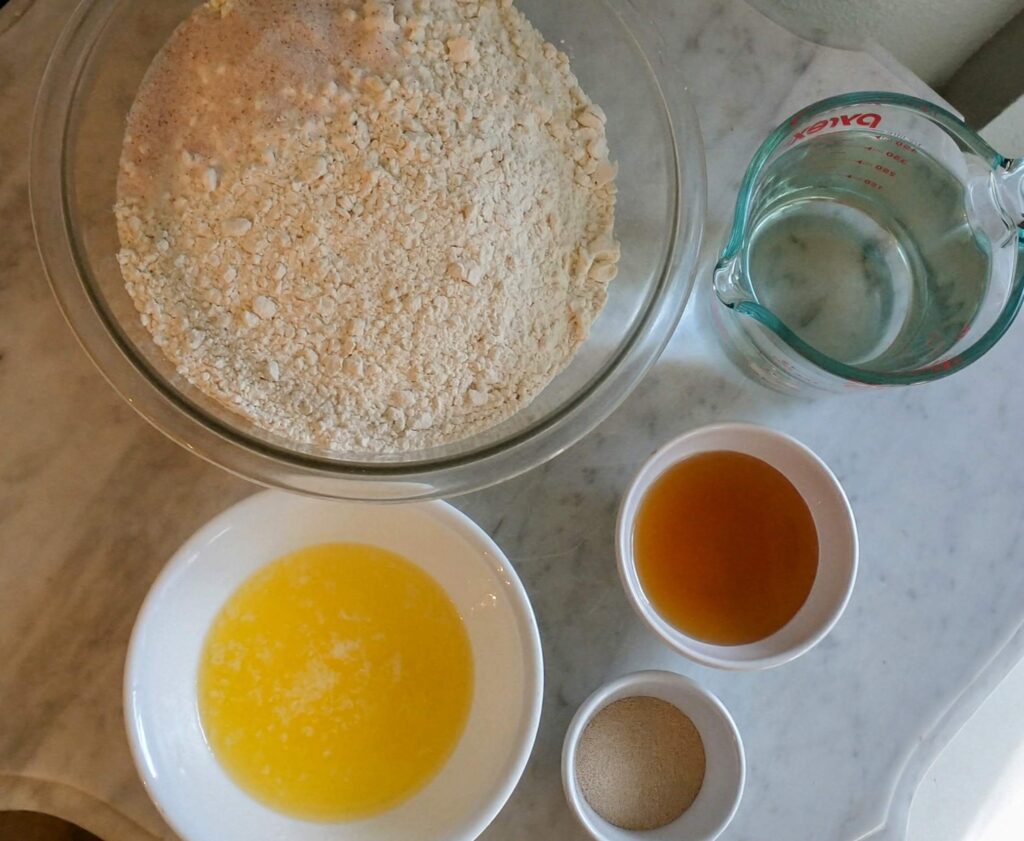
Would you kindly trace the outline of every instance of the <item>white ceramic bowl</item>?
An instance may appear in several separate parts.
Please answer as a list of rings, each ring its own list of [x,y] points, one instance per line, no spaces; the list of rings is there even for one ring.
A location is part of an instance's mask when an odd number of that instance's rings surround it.
[[[719,836],[732,819],[739,805],[745,782],[745,760],[741,738],[732,717],[716,696],[686,677],[672,672],[651,670],[631,673],[599,688],[580,706],[567,731],[562,752],[562,778],[567,801],[584,828],[598,841],[711,841]],[[656,830],[632,831],[618,828],[600,817],[585,799],[577,783],[575,772],[576,749],[581,735],[596,713],[616,700],[638,696],[656,697],[674,705],[691,719],[701,736],[705,748],[706,766],[703,784],[691,806],[676,820]]]
[[[620,508],[617,525],[616,544],[619,572],[630,603],[653,631],[678,652],[703,665],[736,670],[755,670],[778,666],[808,651],[830,631],[845,609],[853,589],[858,561],[858,541],[854,515],[844,491],[829,467],[808,448],[790,436],[757,425],[730,423],[703,426],[669,442],[644,464],[627,491]],[[750,644],[726,646],[708,643],[689,636],[662,618],[643,591],[636,568],[633,547],[634,524],[639,506],[650,485],[669,467],[695,454],[721,450],[745,453],[767,462],[788,477],[809,506],[818,535],[819,551],[817,574],[807,599],[795,616],[774,634]]]
[[[527,595],[511,566],[495,543],[464,515],[442,501],[390,506],[317,500],[276,492],[263,492],[235,505],[205,525],[177,551],[153,586],[140,611],[129,647],[125,678],[125,716],[132,753],[147,790],[169,824],[185,841],[409,841],[468,841],[477,837],[502,808],[518,781],[534,743],[541,707],[543,678],[540,639]],[[435,778],[409,800],[371,819],[323,824],[297,819],[269,809],[247,795],[225,774],[202,735],[196,700],[197,671],[206,632],[224,602],[244,580],[265,564],[300,547],[330,541],[367,542],[400,553],[430,574],[448,592],[466,625],[475,660],[475,692],[466,728],[454,752]]]

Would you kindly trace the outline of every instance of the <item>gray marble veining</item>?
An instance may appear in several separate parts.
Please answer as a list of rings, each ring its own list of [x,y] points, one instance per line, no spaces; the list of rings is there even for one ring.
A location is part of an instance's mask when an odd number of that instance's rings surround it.
[[[815,98],[849,89],[884,88],[934,95],[900,68],[863,53],[845,53],[800,41],[736,0],[649,1],[676,70],[666,87],[686,86],[695,99],[708,151],[709,211],[699,289],[661,362],[620,409],[585,440],[548,465],[456,503],[491,533],[513,559],[534,601],[546,651],[546,698],[538,745],[518,791],[484,837],[489,841],[584,838],[563,802],[558,773],[562,734],[577,704],[604,680],[641,667],[668,667],[691,675],[717,692],[733,713],[746,742],[749,774],[746,796],[723,841],[853,841],[883,821],[901,769],[918,743],[929,744],[950,719],[946,713],[974,703],[971,681],[1009,639],[997,663],[1012,662],[1023,642],[1013,636],[1024,618],[1024,456],[1017,440],[1024,423],[1024,393],[1014,387],[1015,362],[1024,356],[1024,329],[1018,324],[995,350],[962,375],[927,387],[804,402],[763,390],[731,368],[707,330],[709,264],[726,228],[742,170],[762,137],[779,119]],[[37,808],[64,815],[110,841],[172,838],[133,772],[121,721],[121,667],[135,611],[164,560],[197,526],[253,488],[194,458],[152,430],[119,400],[77,348],[48,294],[32,241],[26,189],[30,108],[46,54],[72,1],[39,0],[0,43],[0,441],[0,808]],[[831,465],[851,495],[862,537],[861,573],[849,610],[831,635],[805,658],[765,674],[727,674],[697,667],[668,652],[633,616],[618,583],[611,540],[620,493],[641,460],[670,437],[702,423],[733,419],[763,422],[802,438]],[[898,788],[896,815],[913,786]]]

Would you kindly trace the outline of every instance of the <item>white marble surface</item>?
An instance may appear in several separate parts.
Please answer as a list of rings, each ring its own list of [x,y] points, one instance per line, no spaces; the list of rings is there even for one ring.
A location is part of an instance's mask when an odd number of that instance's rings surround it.
[[[557,769],[562,735],[576,705],[601,682],[632,669],[659,666],[686,672],[717,692],[733,713],[746,742],[749,775],[746,796],[723,841],[855,841],[885,822],[896,789],[886,841],[902,838],[901,820],[925,761],[1024,649],[1024,577],[1020,573],[1024,544],[1024,392],[1014,388],[1015,362],[1024,357],[1024,326],[1018,324],[992,353],[958,377],[925,387],[803,402],[766,391],[733,371],[706,331],[708,263],[724,232],[742,170],[761,137],[781,116],[822,95],[863,88],[926,89],[898,67],[861,53],[845,53],[802,42],[735,0],[650,0],[667,46],[678,59],[676,85],[687,84],[694,95],[708,150],[710,196],[702,285],[662,360],[623,407],[584,441],[541,469],[456,503],[494,536],[516,564],[535,604],[545,646],[547,687],[539,741],[523,782],[485,837],[489,841],[583,840],[563,801]],[[204,520],[253,488],[188,455],[145,425],[104,383],[75,345],[45,287],[32,242],[26,194],[29,111],[46,52],[72,0],[39,0],[0,44],[0,442],[0,808],[39,808],[72,818],[110,841],[171,837],[133,773],[121,722],[120,685],[123,656],[135,610],[166,556]],[[698,424],[726,419],[758,421],[799,436],[829,462],[849,492],[862,532],[861,574],[849,609],[831,636],[804,658],[766,674],[728,674],[696,667],[669,653],[632,615],[616,578],[612,542],[614,510],[630,475],[656,445]]]
[[[1018,841],[1024,823],[1024,714],[1024,661],[1020,661],[1010,672],[939,755],[922,779],[911,806],[907,841]]]

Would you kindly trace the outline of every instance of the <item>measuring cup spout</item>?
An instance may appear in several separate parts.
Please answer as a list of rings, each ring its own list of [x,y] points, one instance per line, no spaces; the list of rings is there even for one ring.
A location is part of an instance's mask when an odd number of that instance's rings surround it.
[[[752,300],[748,284],[744,275],[739,257],[735,256],[727,259],[720,260],[714,271],[714,286],[716,294],[722,303],[731,308],[743,302]]]

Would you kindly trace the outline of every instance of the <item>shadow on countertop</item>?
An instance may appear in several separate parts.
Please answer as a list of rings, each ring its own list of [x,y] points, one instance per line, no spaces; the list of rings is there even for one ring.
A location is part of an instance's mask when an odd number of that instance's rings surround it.
[[[0,841],[102,841],[93,834],[63,819],[31,811],[2,811],[0,815]]]

